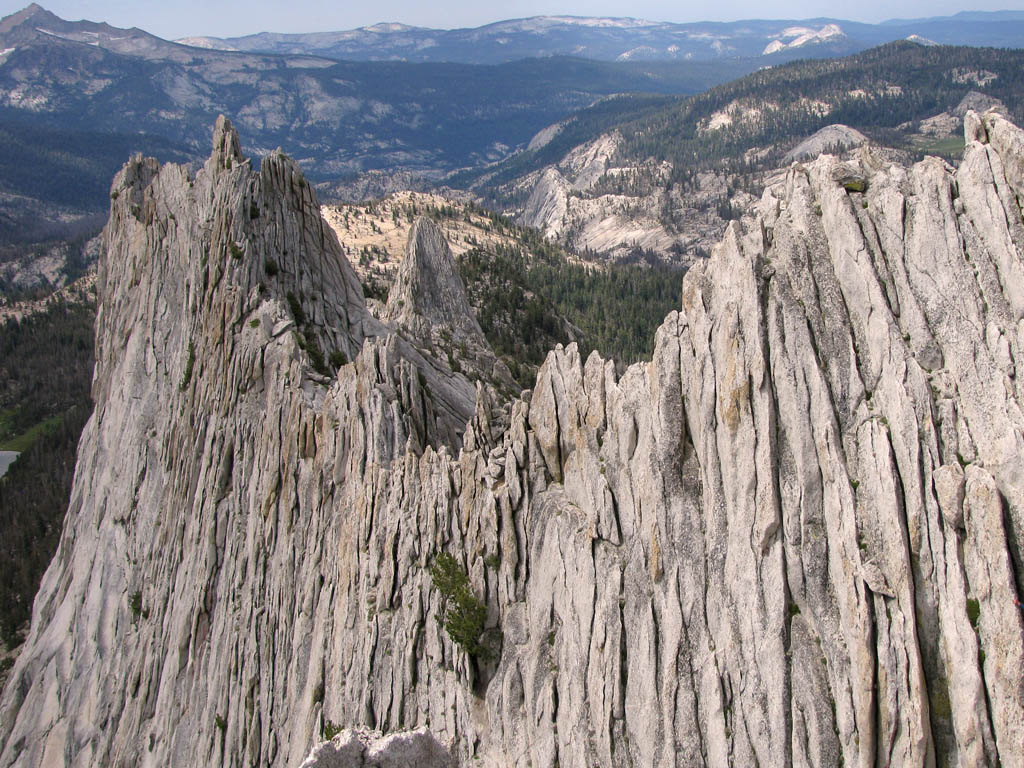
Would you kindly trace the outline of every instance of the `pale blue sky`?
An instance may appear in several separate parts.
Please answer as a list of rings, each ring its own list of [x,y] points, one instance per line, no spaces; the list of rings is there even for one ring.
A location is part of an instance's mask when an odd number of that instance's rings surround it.
[[[717,0],[713,2],[666,2],[662,0],[510,0],[495,4],[473,0],[357,0],[137,0],[41,0],[40,4],[64,19],[104,21],[119,27],[136,26],[169,39],[192,35],[234,36],[262,31],[303,32],[346,29],[386,21],[443,28],[476,26],[498,20],[538,15],[625,16],[661,21],[726,21],[749,18],[808,18],[826,16],[873,22],[895,17],[904,18],[948,15],[961,10],[1024,9],[1024,0],[995,0],[991,4],[969,0],[864,0],[848,6],[820,0],[774,0],[770,2],[747,0]],[[0,0],[0,15],[8,15],[27,5],[29,0]]]

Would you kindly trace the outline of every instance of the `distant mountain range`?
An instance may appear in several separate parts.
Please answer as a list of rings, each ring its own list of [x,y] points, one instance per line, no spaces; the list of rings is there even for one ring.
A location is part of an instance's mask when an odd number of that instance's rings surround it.
[[[386,23],[344,31],[301,34],[263,33],[233,38],[195,37],[179,40],[184,44],[212,49],[317,56],[355,60],[398,60],[416,62],[500,63],[524,58],[568,55],[606,61],[652,61],[663,60],[712,61],[730,58],[762,58],[764,63],[776,63],[794,58],[842,56],[889,42],[904,39],[937,44],[1006,47],[1024,47],[1024,12],[970,12],[949,16],[867,24],[831,18],[799,20],[748,20],[725,23],[708,22],[690,23],[653,22],[629,18],[545,16],[503,21],[476,28],[445,30]]]
[[[508,181],[526,167],[531,171],[557,160],[556,154],[652,112],[678,109],[680,99],[768,67],[777,72],[790,60],[834,57],[887,40],[912,37],[922,52],[933,42],[1024,47],[1024,14],[1009,12],[866,25],[831,19],[691,24],[652,23],[629,19],[546,17],[502,22],[473,30],[431,30],[388,23],[350,32],[168,41],[138,29],[124,29],[89,21],[68,22],[34,4],[0,21],[0,292],[4,291],[2,265],[23,257],[28,245],[87,237],[105,216],[110,177],[130,154],[140,152],[171,161],[190,162],[208,153],[208,129],[219,113],[228,114],[247,139],[247,151],[257,158],[286,145],[328,197],[377,196],[393,189],[472,181],[478,193],[488,177]],[[945,102],[918,109],[922,117],[947,109]],[[1003,69],[997,86],[1005,91],[1012,78]],[[955,83],[957,89],[984,88],[985,78],[974,84]]]
[[[638,248],[668,261],[685,263],[706,255],[723,234],[727,222],[759,196],[767,179],[796,160],[855,148],[869,142],[878,156],[908,161],[935,154],[956,165],[964,149],[963,118],[968,109],[983,113],[991,107],[1024,122],[1024,50],[965,47],[933,47],[897,42],[837,60],[804,60],[762,70],[691,97],[680,97],[612,114],[608,108],[581,110],[502,163],[447,180],[454,187],[473,189],[488,207],[516,215],[520,223],[535,227],[577,252],[591,252],[618,259],[636,259]]]
[[[314,180],[336,180],[371,170],[407,169],[437,176],[454,169],[478,166],[504,158],[544,128],[597,101],[622,92],[693,94],[757,68],[755,62],[616,62],[530,59],[494,66],[453,63],[353,62],[303,55],[230,52],[183,46],[135,29],[119,29],[102,23],[66,21],[34,4],[0,21],[0,245],[40,241],[79,233],[106,209],[110,178],[132,152],[142,152],[167,161],[187,161],[208,154],[209,128],[219,113],[228,114],[247,136],[247,151],[261,157],[278,146],[288,146]]]
[[[157,137],[197,156],[206,153],[208,126],[218,113],[230,114],[252,143],[249,150],[258,156],[287,144],[317,177],[395,167],[440,170],[470,166],[499,159],[547,125],[605,96],[629,92],[672,94],[696,93],[757,68],[756,62],[738,60],[725,67],[707,62],[613,62],[566,58],[553,67],[550,61],[524,60],[493,66],[431,62],[340,61],[317,55],[239,52],[193,47],[164,40],[139,29],[119,29],[102,23],[65,21],[35,4],[0,21],[0,122],[57,129]],[[154,142],[139,140],[139,150]]]

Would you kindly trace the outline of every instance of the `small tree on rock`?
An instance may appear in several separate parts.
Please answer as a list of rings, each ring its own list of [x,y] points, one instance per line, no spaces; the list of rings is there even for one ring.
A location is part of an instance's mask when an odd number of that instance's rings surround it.
[[[467,574],[451,554],[441,553],[429,568],[435,586],[441,594],[443,599],[440,619],[449,637],[472,657],[486,659],[491,655],[491,650],[480,642],[484,633],[487,614],[487,606],[473,594]]]

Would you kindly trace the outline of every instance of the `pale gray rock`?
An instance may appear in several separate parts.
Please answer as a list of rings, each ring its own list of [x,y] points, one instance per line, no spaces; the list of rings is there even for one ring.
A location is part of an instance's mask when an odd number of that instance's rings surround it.
[[[366,734],[352,729],[347,729],[331,739],[315,746],[300,768],[363,768],[365,764],[365,756],[368,738]]]
[[[984,93],[971,90],[964,97],[952,111],[952,113],[961,119],[970,111],[982,113],[993,110],[1006,117],[1007,113],[1005,104],[999,99]]]
[[[300,768],[448,768],[452,765],[449,753],[425,727],[413,730],[385,735],[360,729],[346,729],[332,739],[316,746],[302,764]]]
[[[536,151],[542,148],[548,144],[563,131],[568,122],[553,124],[544,128],[532,137],[527,146],[527,151]]]
[[[959,116],[949,112],[942,112],[938,114],[920,121],[918,128],[919,133],[925,136],[944,137],[952,136],[961,127],[963,112]]]
[[[966,154],[958,170],[933,157],[906,169],[862,155],[859,168],[826,155],[788,170],[683,280],[681,306],[658,329],[653,360],[626,369],[571,346],[551,351],[532,390],[508,405],[447,370],[444,360],[372,322],[293,165],[279,157],[257,175],[232,153],[216,155],[193,180],[180,168],[135,159],[118,178],[102,271],[94,415],[85,431],[63,541],[37,595],[29,637],[0,701],[0,765],[302,765],[326,722],[387,732],[425,726],[462,764],[601,766],[1021,765],[1024,565],[1024,392],[1016,372],[1024,354],[1022,132],[996,113],[968,113]],[[472,658],[444,632],[428,566],[440,551],[453,554],[487,612],[482,638],[494,655]],[[301,290],[311,338],[352,352],[335,373],[320,374],[284,320],[303,326],[286,297]],[[260,266],[273,254],[282,261],[276,282]],[[322,291],[303,289],[305,272],[315,268]],[[850,172],[864,177],[864,192],[840,184]],[[263,223],[248,217],[254,193]]]
[[[9,468],[16,460],[20,454],[14,451],[0,451],[0,479],[4,476]]]
[[[466,377],[508,390],[514,388],[514,381],[506,365],[498,359],[489,345],[478,323],[447,241],[438,226],[428,218],[422,217],[415,221],[410,231],[405,254],[381,316],[385,322],[420,346],[445,357],[450,367]]]
[[[792,149],[784,158],[786,162],[812,159],[825,152],[843,151],[852,148],[861,146],[867,143],[867,138],[857,130],[841,124],[833,124],[819,130]]]
[[[958,104],[950,111],[941,113],[921,121],[919,127],[919,133],[926,136],[943,137],[953,136],[961,127],[968,112],[982,113],[989,111],[995,111],[1004,117],[1008,114],[1005,105],[999,99],[977,91],[969,91]],[[973,127],[968,127],[967,134],[973,138],[976,133]]]
[[[613,259],[628,257],[638,248],[653,252],[670,261],[679,261],[678,253],[684,242],[712,233],[716,240],[722,230],[714,221],[687,222],[688,237],[683,237],[665,222],[664,211],[686,208],[657,182],[648,195],[610,193],[600,189],[601,181],[632,178],[639,170],[657,179],[668,179],[668,164],[643,163],[640,168],[615,165],[614,158],[622,139],[618,133],[604,135],[571,151],[556,165],[530,175],[515,184],[518,194],[526,193],[527,198],[518,217],[521,222],[542,231],[547,237],[560,240],[579,251],[592,251]],[[724,180],[712,196],[702,183],[695,197],[717,198],[725,189]],[[713,174],[703,174],[717,181]]]
[[[572,186],[556,168],[546,168],[535,181],[521,217],[524,223],[540,230],[550,237],[558,237],[563,231],[568,210],[568,197]]]
[[[116,178],[100,278],[95,395],[100,404],[82,435],[82,460],[63,542],[41,590],[32,652],[15,671],[0,716],[1,762],[83,765],[283,762],[298,765],[320,728],[325,671],[314,671],[328,647],[309,648],[329,627],[315,617],[347,556],[361,550],[351,533],[360,518],[351,500],[326,501],[337,487],[372,489],[369,476],[396,458],[456,450],[474,407],[474,385],[386,329],[365,311],[361,289],[297,164],[278,152],[267,157],[257,173],[240,154],[236,132],[221,118],[210,160],[193,178],[184,168],[135,157]],[[314,363],[313,346],[351,361],[325,376]],[[273,722],[284,694],[298,738],[282,737]],[[326,509],[336,509],[345,523],[324,539]]]
[[[414,222],[410,231],[405,256],[402,260],[394,283],[390,291],[384,315],[386,321],[421,338],[431,338],[433,330],[442,327],[447,329],[458,339],[485,343],[483,335],[467,297],[448,244],[439,228],[429,218],[421,217]]]
[[[83,243],[69,241],[50,242],[38,245],[10,246],[0,261],[0,279],[14,287],[23,290],[44,287],[56,290],[66,288],[71,284],[70,280],[79,274],[83,266],[90,268],[98,260],[101,238],[97,236]],[[0,216],[5,214],[3,197],[0,193]],[[34,221],[41,221],[44,217],[38,213],[33,212]],[[5,299],[0,293],[0,307]]]

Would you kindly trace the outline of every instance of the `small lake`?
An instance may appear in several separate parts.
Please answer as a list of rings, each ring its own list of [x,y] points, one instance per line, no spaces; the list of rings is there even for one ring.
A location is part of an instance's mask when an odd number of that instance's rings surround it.
[[[10,451],[0,451],[0,477],[3,477],[6,473],[11,464],[15,461],[20,454],[18,452]]]

